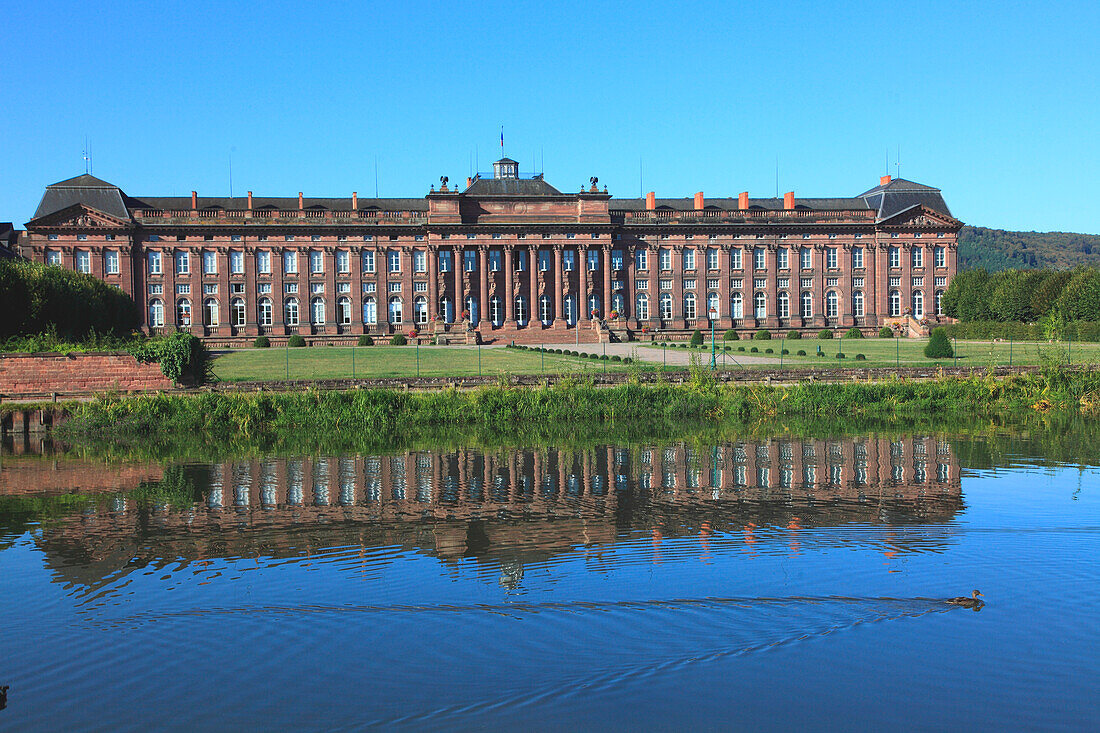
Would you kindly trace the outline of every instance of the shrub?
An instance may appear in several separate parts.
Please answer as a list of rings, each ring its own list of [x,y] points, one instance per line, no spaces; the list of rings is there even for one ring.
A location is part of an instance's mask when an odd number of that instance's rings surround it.
[[[835,358],[839,359],[843,359],[847,357],[846,356],[843,352],[838,352],[835,357]]]
[[[747,349],[743,346],[739,346],[737,350],[740,352],[745,352],[746,350]]]
[[[831,330],[825,329],[820,331],[817,337],[818,339],[827,340],[833,338],[833,334]]]
[[[855,355],[855,360],[866,360],[865,354],[859,353]]]
[[[764,353],[768,354],[772,354],[774,353],[774,349],[770,348],[766,348]]]
[[[301,347],[306,347],[306,342],[304,337],[298,334],[294,334],[289,337],[287,343],[288,347],[296,348]]]
[[[270,348],[270,339],[266,336],[258,336],[253,343],[253,348]]]
[[[403,346],[407,345],[407,337],[403,334],[394,334],[390,341],[390,346]]]
[[[607,361],[609,360],[609,357],[605,354],[599,356],[600,360]]]
[[[859,339],[863,338],[862,332],[857,327],[852,327],[846,332],[845,337],[851,339]]]
[[[751,354],[752,353],[759,353],[759,348],[754,346],[750,349]]]
[[[805,350],[798,350],[796,354],[798,356],[805,356],[807,355]]]
[[[621,362],[623,358],[618,355],[612,355],[609,359],[613,362]]]
[[[891,328],[884,326],[878,332],[879,338],[893,338],[894,334]]]
[[[358,346],[373,346],[374,342],[373,338],[369,335],[364,334],[360,336],[357,342]]]
[[[725,346],[722,351],[729,352],[733,349],[732,348],[731,346]]]
[[[801,333],[796,330],[790,330],[787,335],[787,340],[797,340],[801,339]]]
[[[788,355],[790,354],[790,350],[788,349],[783,349],[781,352],[782,355]]]
[[[753,339],[756,340],[771,340],[772,337],[770,332],[765,329],[760,329],[754,334]]]
[[[736,341],[740,339],[735,329],[728,329],[723,336],[723,341]]]
[[[633,361],[632,357],[624,357],[621,361],[625,364],[629,364],[633,363]]]
[[[690,342],[691,346],[701,346],[703,342],[703,336],[700,330],[696,329],[691,336]]]
[[[680,345],[679,343],[679,348],[681,348],[685,349],[689,348],[690,344],[686,343],[681,343]]]
[[[938,327],[933,330],[929,341],[924,350],[924,355],[928,358],[934,359],[945,358],[951,358],[953,355],[953,350],[945,330],[941,327]]]
[[[589,359],[594,360],[598,360],[601,356],[595,353],[592,353],[587,355]]]

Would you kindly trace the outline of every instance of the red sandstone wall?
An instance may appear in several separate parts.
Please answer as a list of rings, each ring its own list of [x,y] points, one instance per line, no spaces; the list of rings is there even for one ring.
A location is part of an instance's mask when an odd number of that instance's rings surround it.
[[[83,394],[108,391],[125,391],[171,389],[174,384],[161,373],[159,363],[139,363],[136,358],[126,353],[99,352],[70,354],[50,353],[24,354],[0,354],[0,394],[7,398],[53,394]]]
[[[63,459],[47,460],[36,458],[21,460],[4,459],[0,464],[0,495],[65,493],[79,491],[88,493],[97,492],[123,492],[135,489],[143,482],[159,481],[163,479],[163,467],[151,463],[143,464],[107,464],[99,462]]]

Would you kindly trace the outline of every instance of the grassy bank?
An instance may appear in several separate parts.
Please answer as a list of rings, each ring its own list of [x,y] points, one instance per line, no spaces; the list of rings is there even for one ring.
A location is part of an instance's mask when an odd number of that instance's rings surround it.
[[[991,418],[1010,412],[1059,411],[1092,413],[1100,403],[1100,372],[1049,370],[1043,373],[1005,377],[944,378],[938,381],[810,384],[781,387],[715,384],[704,370],[697,370],[693,380],[683,385],[633,383],[602,389],[579,380],[566,380],[550,387],[530,389],[491,387],[475,391],[410,392],[389,390],[311,391],[299,393],[207,393],[195,396],[155,395],[126,398],[108,397],[80,405],[58,434],[64,440],[80,443],[156,442],[159,435],[230,444],[273,445],[289,435],[308,441],[334,435],[350,440],[400,442],[425,431],[467,428],[500,433],[540,430],[549,438],[594,431],[608,434],[608,426],[645,426],[651,430],[686,423],[712,426],[752,424],[761,421],[878,421],[904,417],[935,421],[961,416]]]

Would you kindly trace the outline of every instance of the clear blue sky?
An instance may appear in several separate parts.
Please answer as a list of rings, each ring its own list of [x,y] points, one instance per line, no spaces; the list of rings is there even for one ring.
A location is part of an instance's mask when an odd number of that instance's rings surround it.
[[[234,194],[331,196],[374,195],[376,158],[381,196],[421,196],[444,174],[461,181],[469,174],[476,148],[482,171],[498,156],[500,126],[504,124],[508,155],[529,169],[544,155],[546,179],[564,191],[576,190],[594,174],[616,196],[638,197],[640,158],[644,188],[662,196],[774,195],[777,155],[781,190],[804,196],[855,195],[874,185],[900,144],[901,176],[941,188],[956,217],[981,226],[1099,233],[1100,61],[1100,2],[1062,2],[671,3],[529,2],[347,3],[127,3],[0,0],[5,29],[0,70],[0,220],[28,221],[46,185],[83,172],[84,135],[90,137],[93,172],[133,195],[228,195],[231,153]]]

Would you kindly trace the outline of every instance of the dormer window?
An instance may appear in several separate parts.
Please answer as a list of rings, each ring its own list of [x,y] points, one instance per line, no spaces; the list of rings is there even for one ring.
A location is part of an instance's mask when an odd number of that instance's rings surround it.
[[[498,179],[506,178],[510,179],[514,179],[518,178],[518,162],[507,158],[503,158],[493,164],[494,172],[494,177]]]

